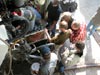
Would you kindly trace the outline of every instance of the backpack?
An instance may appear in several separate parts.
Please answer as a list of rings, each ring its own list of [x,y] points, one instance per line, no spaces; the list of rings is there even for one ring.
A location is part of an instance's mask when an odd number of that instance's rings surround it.
[[[60,1],[60,5],[64,13],[65,11],[74,12],[76,10],[78,5],[76,1],[70,2],[70,1],[65,3],[62,1],[64,0]]]

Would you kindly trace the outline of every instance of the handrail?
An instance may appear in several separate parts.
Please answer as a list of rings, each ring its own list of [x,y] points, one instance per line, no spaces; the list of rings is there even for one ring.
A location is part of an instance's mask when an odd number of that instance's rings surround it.
[[[65,71],[70,70],[78,69],[85,68],[96,67],[100,67],[100,63],[88,63],[84,64],[78,64],[70,67],[66,67],[65,70]]]

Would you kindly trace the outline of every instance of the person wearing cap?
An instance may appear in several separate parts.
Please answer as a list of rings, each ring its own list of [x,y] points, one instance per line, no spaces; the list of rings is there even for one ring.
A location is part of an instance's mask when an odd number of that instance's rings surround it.
[[[38,75],[53,75],[57,62],[58,59],[56,54],[50,51],[50,48],[48,46],[44,46],[40,48],[40,52],[43,58],[43,59],[40,69],[40,74]]]

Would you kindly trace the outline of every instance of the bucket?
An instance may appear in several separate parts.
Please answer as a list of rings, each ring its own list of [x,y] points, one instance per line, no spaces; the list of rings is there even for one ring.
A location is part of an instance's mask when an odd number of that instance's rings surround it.
[[[32,64],[31,67],[31,74],[33,75],[37,75],[39,73],[40,65],[38,62],[36,62]]]

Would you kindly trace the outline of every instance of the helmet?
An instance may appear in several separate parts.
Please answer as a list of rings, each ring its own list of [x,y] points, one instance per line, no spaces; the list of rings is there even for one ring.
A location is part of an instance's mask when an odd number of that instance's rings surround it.
[[[30,24],[29,20],[28,20],[25,18],[21,16],[14,16],[12,23],[12,24],[15,28],[15,31],[17,31],[15,38],[23,37],[24,36],[28,33],[30,28]]]
[[[17,7],[20,7],[24,5],[25,4],[25,0],[12,0],[14,5]]]
[[[28,19],[28,20],[32,20],[34,17],[34,15],[31,10],[24,8],[20,8],[21,16],[22,16]]]

